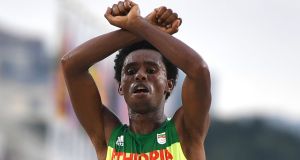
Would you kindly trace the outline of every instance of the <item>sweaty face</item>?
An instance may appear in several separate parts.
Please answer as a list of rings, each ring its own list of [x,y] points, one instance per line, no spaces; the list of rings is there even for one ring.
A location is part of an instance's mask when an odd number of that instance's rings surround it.
[[[162,57],[159,52],[152,50],[144,49],[140,49],[142,50],[137,50],[129,54],[126,58],[123,65],[121,76],[121,81],[119,91],[121,95],[124,95],[125,100],[129,108],[134,111],[140,113],[146,113],[154,110],[164,105],[165,101],[165,96],[167,92],[170,92],[173,87],[172,81],[167,79],[165,66],[162,61]]]

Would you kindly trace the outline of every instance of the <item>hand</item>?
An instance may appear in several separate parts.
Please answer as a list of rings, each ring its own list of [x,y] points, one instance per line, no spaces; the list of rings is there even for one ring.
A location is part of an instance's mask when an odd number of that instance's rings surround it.
[[[123,2],[120,1],[118,4],[114,4],[111,9],[109,6],[104,16],[109,22],[109,23],[113,25],[121,28],[126,29],[131,25],[129,24],[133,24],[135,20],[139,19],[137,18],[142,18],[140,15],[140,13],[138,5],[133,2],[129,0],[126,0]]]
[[[112,15],[115,16],[126,16],[129,12],[132,6],[131,7],[131,2],[126,0],[127,1],[121,2],[123,1],[119,1],[118,4],[114,4],[112,7]]]
[[[178,14],[174,12],[170,9],[165,8],[167,7],[162,6],[162,7],[157,8],[146,17],[147,21],[152,24],[158,27],[163,31],[170,34],[174,34],[174,33],[178,32],[178,29],[181,24],[182,21],[179,17],[178,19]]]
[[[181,24],[181,19],[177,17],[179,16],[174,12],[170,9],[165,8],[167,7],[159,7],[152,12],[145,18],[149,23],[158,27],[163,31],[170,34],[174,34],[174,33],[178,32],[178,29]],[[108,8],[107,13],[106,11],[105,17],[109,20],[110,24],[114,25],[119,27],[121,21],[126,21],[126,20],[125,16],[129,13],[134,3],[129,1],[130,0],[126,0],[123,2],[119,1],[119,3],[112,6],[112,8]],[[115,18],[114,20],[110,15],[114,16]],[[125,27],[120,27],[123,28]]]

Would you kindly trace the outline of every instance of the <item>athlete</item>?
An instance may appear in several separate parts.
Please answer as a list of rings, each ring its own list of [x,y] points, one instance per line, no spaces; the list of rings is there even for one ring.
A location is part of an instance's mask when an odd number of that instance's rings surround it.
[[[177,32],[181,22],[176,13],[164,6],[156,9],[144,18],[140,16],[138,5],[131,1],[125,0],[107,9],[105,17],[110,24],[121,29],[94,38],[86,42],[65,55],[61,60],[63,70],[67,86],[76,115],[93,143],[99,160],[123,159],[130,160],[186,160],[205,160],[204,141],[210,124],[209,111],[211,102],[210,75],[207,65],[198,53],[171,35]],[[106,58],[119,49],[122,49],[115,60],[116,78],[119,84],[118,92],[123,96],[128,106],[129,120],[129,126],[122,124],[118,118],[102,103],[100,95],[93,79],[88,70],[93,64]],[[171,119],[167,119],[164,113],[164,106],[167,99],[175,85],[177,73],[176,66],[186,74],[182,87],[182,104]]]

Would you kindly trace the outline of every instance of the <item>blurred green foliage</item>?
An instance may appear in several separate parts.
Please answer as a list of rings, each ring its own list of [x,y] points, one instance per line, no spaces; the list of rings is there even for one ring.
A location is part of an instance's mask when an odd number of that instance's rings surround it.
[[[288,127],[275,127],[266,121],[259,119],[252,120],[247,120],[227,122],[217,120],[213,120],[205,142],[207,160],[300,160],[300,136],[290,130],[284,130]]]

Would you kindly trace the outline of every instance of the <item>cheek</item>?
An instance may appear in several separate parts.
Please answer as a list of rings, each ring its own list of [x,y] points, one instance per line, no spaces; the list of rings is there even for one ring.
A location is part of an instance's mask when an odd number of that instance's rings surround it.
[[[156,76],[158,81],[168,82],[167,81],[167,77],[165,72],[162,72]]]
[[[164,91],[166,87],[167,83],[167,79],[165,75],[163,74],[159,74],[161,75],[158,75],[154,77],[155,79],[154,80],[156,87],[157,91],[158,90]]]
[[[122,76],[121,81],[121,83],[123,90],[128,90],[129,86],[128,87],[130,80],[131,82],[130,77],[126,76]]]

